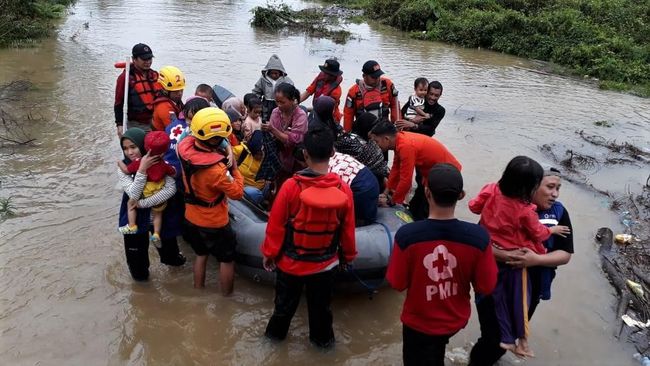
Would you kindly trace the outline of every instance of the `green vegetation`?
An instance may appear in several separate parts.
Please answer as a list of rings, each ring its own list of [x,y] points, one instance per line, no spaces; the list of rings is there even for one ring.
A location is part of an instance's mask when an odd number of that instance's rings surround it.
[[[368,17],[411,33],[418,38],[447,42],[466,47],[479,47],[530,58],[548,61],[564,66],[575,75],[597,78],[604,89],[625,90],[644,96],[650,96],[650,0],[338,0],[342,5],[365,10]]]
[[[32,43],[38,39],[47,36],[52,28],[54,20],[58,19],[64,16],[68,5],[75,1],[73,0],[0,0],[0,7],[2,11],[0,14],[0,47],[19,46]]]
[[[283,29],[293,31],[304,32],[310,36],[322,38],[330,38],[334,43],[345,44],[351,37],[350,32],[340,27],[338,14],[335,16],[319,8],[309,8],[301,10],[295,10],[283,3],[278,5],[257,6],[251,10],[253,17],[251,24],[255,27],[276,31]]]
[[[14,207],[12,203],[11,202],[11,198],[0,198],[0,219],[4,219],[15,215]]]
[[[597,126],[601,127],[605,127],[609,128],[613,126],[613,124],[606,120],[601,120],[593,122],[594,125]]]

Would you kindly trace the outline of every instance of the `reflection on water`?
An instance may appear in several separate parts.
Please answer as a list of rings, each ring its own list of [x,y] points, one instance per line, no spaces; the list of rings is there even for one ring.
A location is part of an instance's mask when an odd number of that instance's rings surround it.
[[[115,191],[115,162],[120,156],[113,122],[114,62],[125,58],[134,42],[146,42],[155,50],[155,69],[171,63],[186,72],[189,95],[197,83],[221,84],[240,95],[251,90],[270,54],[278,53],[295,84],[303,88],[313,79],[325,57],[339,57],[347,86],[360,76],[362,62],[375,58],[395,82],[404,101],[412,91],[412,80],[420,76],[440,80],[445,88],[441,102],[448,111],[437,135],[463,163],[469,197],[476,193],[485,182],[496,180],[506,162],[515,154],[525,154],[547,162],[537,146],[547,143],[598,154],[573,132],[580,130],[648,148],[650,107],[648,100],[595,89],[589,82],[528,71],[536,66],[525,60],[499,54],[411,40],[398,33],[363,25],[350,25],[350,30],[361,37],[345,45],[294,35],[277,35],[251,29],[248,24],[255,1],[228,2],[194,1],[81,1],[62,25],[58,37],[35,49],[0,50],[0,81],[25,78],[35,83],[26,110],[38,110],[43,119],[30,123],[28,130],[38,141],[37,146],[4,153],[0,162],[1,196],[12,196],[21,216],[0,223],[0,317],[1,325],[0,358],[8,364],[282,364],[329,363],[353,365],[401,363],[401,295],[385,289],[371,301],[363,295],[335,299],[336,350],[323,353],[308,346],[305,308],[300,307],[286,342],[275,346],[261,337],[272,308],[273,289],[238,278],[235,296],[224,299],[217,294],[216,263],[210,263],[209,288],[201,292],[191,288],[191,266],[173,270],[160,265],[152,250],[152,280],[145,284],[132,284],[124,263],[121,240],[115,229],[119,192]],[[597,227],[617,225],[604,198],[565,183],[562,198],[572,215],[576,237],[576,257],[559,272],[552,302],[542,304],[532,323],[532,345],[539,357],[526,363],[532,365],[630,365],[632,348],[613,340],[613,296],[600,271],[591,238]],[[589,180],[601,189],[621,189],[626,183],[636,188],[647,175],[647,166],[601,167],[594,169]],[[453,338],[450,347],[468,347],[479,335],[474,316],[466,329]],[[462,218],[475,221],[463,202],[458,211]],[[612,129],[592,125],[596,120],[610,120]],[[510,357],[503,364],[515,364]]]

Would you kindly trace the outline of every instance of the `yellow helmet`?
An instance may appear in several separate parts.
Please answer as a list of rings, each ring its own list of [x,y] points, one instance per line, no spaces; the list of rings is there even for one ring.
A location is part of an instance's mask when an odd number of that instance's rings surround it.
[[[209,107],[199,110],[193,117],[191,123],[191,131],[193,136],[198,139],[203,141],[208,140],[213,137],[217,137],[228,138],[232,131],[229,116],[222,110],[215,107]]]
[[[183,73],[177,67],[171,66],[166,66],[160,69],[158,81],[166,91],[177,91],[185,89],[185,78]]]

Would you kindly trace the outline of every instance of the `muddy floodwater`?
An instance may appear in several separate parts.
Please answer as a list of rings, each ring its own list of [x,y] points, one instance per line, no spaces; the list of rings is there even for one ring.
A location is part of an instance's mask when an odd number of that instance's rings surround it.
[[[36,141],[34,146],[0,151],[0,197],[12,197],[17,216],[0,223],[0,357],[2,365],[256,365],[330,364],[353,365],[392,365],[401,363],[401,326],[399,317],[403,296],[385,288],[370,301],[365,295],[339,296],[333,302],[337,346],[332,352],[319,352],[308,344],[306,308],[301,305],[286,342],[274,346],[261,337],[273,305],[273,289],[238,277],[234,297],[224,299],[217,292],[216,263],[210,262],[207,290],[193,290],[190,264],[174,270],[159,264],[157,254],[152,250],[151,280],[144,284],[134,283],[127,272],[121,238],[116,229],[120,192],[116,190],[115,162],[121,155],[113,124],[114,62],[125,59],[134,43],[145,42],[155,51],[154,69],[173,64],[185,72],[189,96],[198,83],[221,84],[241,96],[251,89],[270,55],[277,52],[296,85],[304,90],[326,57],[339,57],[346,91],[367,59],[377,59],[399,89],[402,102],[412,93],[412,81],[419,76],[440,80],[445,87],[441,103],[448,111],[436,134],[462,162],[468,196],[474,196],[484,183],[496,180],[510,157],[523,153],[546,163],[551,161],[538,147],[544,144],[600,155],[575,133],[580,130],[649,149],[650,100],[597,89],[591,82],[537,72],[539,66],[526,60],[494,53],[408,39],[405,35],[367,24],[349,26],[358,38],[342,45],[297,34],[272,34],[250,28],[250,8],[264,2],[246,1],[155,0],[139,1],[80,0],[62,23],[58,35],[35,48],[0,50],[0,83],[18,79],[31,81],[35,87],[14,104],[13,112],[22,117],[31,113],[25,129]],[[531,345],[537,356],[526,365],[633,365],[634,348],[613,338],[615,294],[601,272],[592,236],[599,226],[621,228],[605,197],[565,182],[560,197],[570,212],[574,226],[576,255],[558,271],[551,302],[543,302],[531,323]],[[602,190],[638,189],[649,173],[647,165],[596,166],[588,171],[588,180]],[[475,312],[468,326],[451,340],[449,365],[460,365],[479,333]],[[476,222],[463,201],[458,216]],[[502,365],[519,364],[512,357],[506,356]],[[598,120],[610,121],[612,128],[596,126]],[[192,250],[183,243],[182,250],[192,260]]]

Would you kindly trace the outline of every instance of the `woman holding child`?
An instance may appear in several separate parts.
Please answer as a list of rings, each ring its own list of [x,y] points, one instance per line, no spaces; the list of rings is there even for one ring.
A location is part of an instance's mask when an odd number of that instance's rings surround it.
[[[182,214],[182,202],[173,199],[176,189],[174,178],[170,176],[165,176],[165,185],[160,191],[145,199],[141,199],[144,188],[147,182],[147,170],[152,166],[160,161],[161,155],[153,156],[148,153],[143,155],[144,151],[145,132],[138,128],[130,128],[125,132],[120,141],[124,155],[123,163],[128,164],[139,159],[140,163],[138,170],[134,175],[129,175],[118,168],[118,177],[123,193],[119,216],[119,226],[124,227],[128,222],[127,212],[130,205],[136,205],[137,211],[137,228],[135,232],[124,235],[124,243],[126,259],[132,278],[137,281],[146,281],[149,276],[149,258],[148,254],[149,240],[150,216],[151,208],[167,202],[167,206],[164,211],[160,236],[161,247],[157,248],[160,256],[161,263],[173,266],[182,266],[187,259],[179,252],[176,236],[180,235],[180,225]]]
[[[279,173],[278,186],[296,171],[299,170],[294,154],[296,147],[302,143],[308,127],[307,116],[305,112],[298,106],[300,95],[299,91],[292,85],[287,83],[282,83],[276,86],[275,93],[275,100],[277,107],[272,111],[269,123],[262,124],[261,130],[269,133],[275,138],[278,148],[278,157],[280,161],[281,169]]]
[[[532,250],[525,248],[512,251],[501,250],[494,248],[493,253],[498,263],[507,264],[516,268],[526,268],[530,279],[530,303],[527,314],[530,319],[541,300],[549,300],[551,296],[551,283],[555,276],[556,267],[568,263],[573,253],[573,239],[572,230],[564,235],[553,235],[543,243],[547,253],[539,254]],[[490,295],[482,298],[476,304],[480,322],[481,336],[472,350],[470,356],[470,366],[494,365],[507,351],[500,346],[501,334],[494,297]],[[572,229],[571,222],[568,211],[558,200],[561,183],[561,175],[558,169],[548,168],[543,171],[543,178],[532,196],[532,202],[537,208],[537,215],[540,222],[546,226],[564,226]]]

